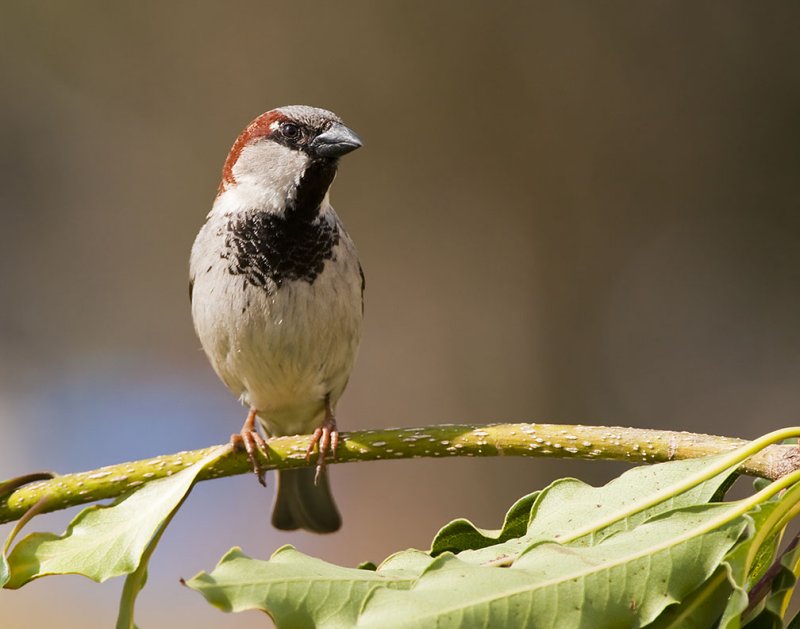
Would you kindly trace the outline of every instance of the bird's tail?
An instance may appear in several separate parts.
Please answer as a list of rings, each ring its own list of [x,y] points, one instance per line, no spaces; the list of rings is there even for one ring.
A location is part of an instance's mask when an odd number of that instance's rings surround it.
[[[330,489],[327,470],[320,476],[318,484],[315,484],[315,468],[302,468],[291,470],[279,470],[278,475],[276,494],[272,517],[272,522],[275,527],[282,530],[294,530],[301,529],[318,533],[329,533],[338,530],[341,525],[341,518],[332,496]]]

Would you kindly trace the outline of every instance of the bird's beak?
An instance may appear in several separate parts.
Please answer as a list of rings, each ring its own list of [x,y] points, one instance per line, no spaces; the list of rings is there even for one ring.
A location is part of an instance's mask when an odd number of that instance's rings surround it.
[[[310,146],[315,153],[321,157],[339,157],[353,151],[362,146],[362,142],[358,135],[346,126],[340,123],[334,123],[329,129],[319,135],[311,142]]]

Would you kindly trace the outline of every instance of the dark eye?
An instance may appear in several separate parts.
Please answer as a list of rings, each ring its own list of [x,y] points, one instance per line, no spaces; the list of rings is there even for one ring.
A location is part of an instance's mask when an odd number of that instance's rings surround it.
[[[291,123],[283,123],[280,128],[282,134],[286,139],[293,140],[297,139],[300,135],[300,129],[298,125]]]

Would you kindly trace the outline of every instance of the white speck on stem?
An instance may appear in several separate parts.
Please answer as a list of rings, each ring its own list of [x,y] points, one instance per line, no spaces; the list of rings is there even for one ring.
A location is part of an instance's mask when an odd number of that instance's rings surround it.
[[[669,439],[668,448],[668,460],[672,460],[677,452],[677,440],[673,437]]]
[[[376,441],[371,444],[375,447],[382,447],[386,445],[386,442],[384,441]]]

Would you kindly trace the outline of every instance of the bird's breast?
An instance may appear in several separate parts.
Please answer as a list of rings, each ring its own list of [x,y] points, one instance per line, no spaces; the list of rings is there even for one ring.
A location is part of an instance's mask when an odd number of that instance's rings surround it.
[[[342,253],[333,254],[340,240],[342,229],[332,213],[317,215],[310,220],[294,218],[290,215],[251,211],[228,217],[224,232],[224,242],[221,255],[228,262],[230,274],[242,277],[246,281],[256,287],[268,288],[272,285],[279,288],[288,282],[299,281],[313,284],[325,267],[326,263]]]
[[[313,424],[324,408],[324,399],[329,394],[334,404],[344,389],[357,353],[362,317],[362,281],[358,259],[353,243],[333,215],[311,234],[290,234],[289,243],[268,219],[241,223],[242,218],[211,221],[201,230],[192,252],[193,299],[192,311],[198,336],[213,366],[226,385],[246,403],[257,408],[262,419],[275,418],[281,425],[272,434],[292,434],[308,430],[279,430],[289,424]]]

